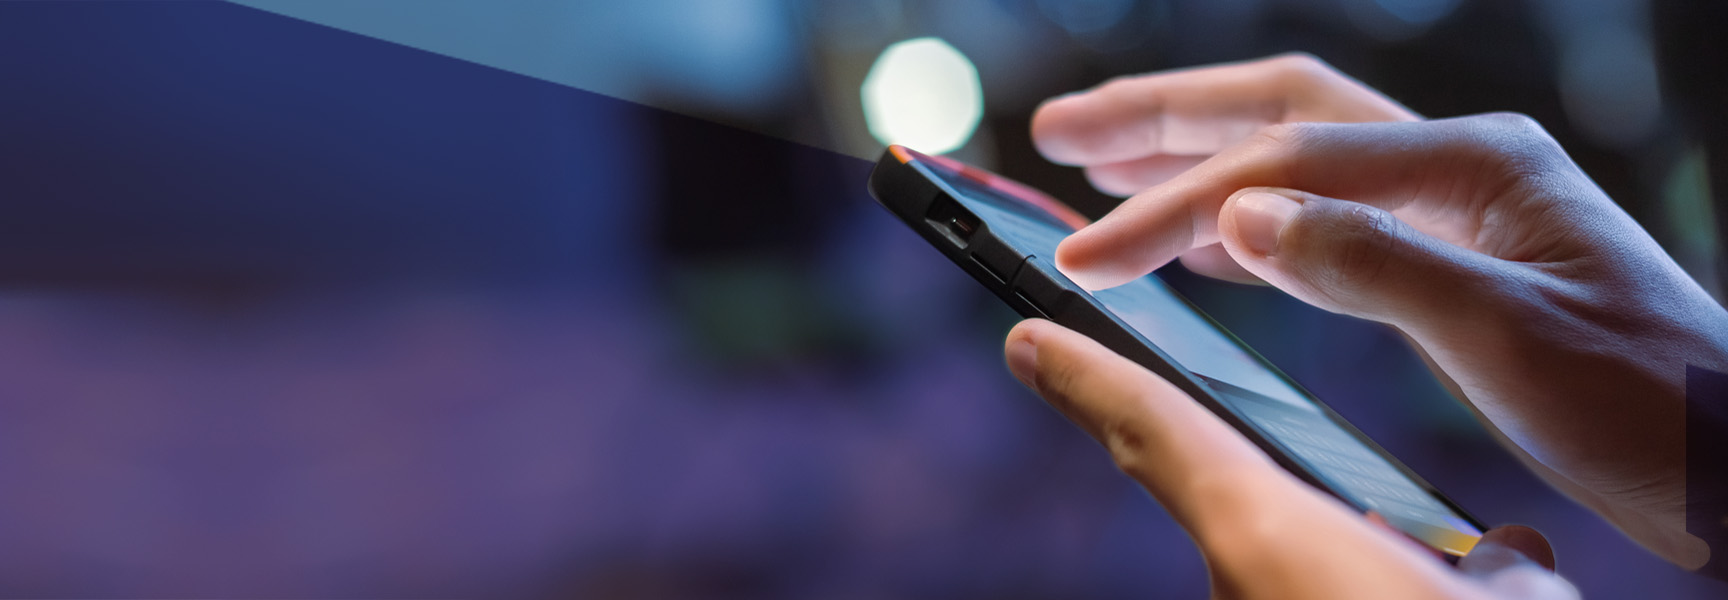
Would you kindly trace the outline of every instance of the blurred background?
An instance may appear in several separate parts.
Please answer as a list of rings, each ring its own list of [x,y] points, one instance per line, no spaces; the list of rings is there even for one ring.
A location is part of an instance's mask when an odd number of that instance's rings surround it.
[[[1726,21],[1715,4],[1630,0],[1076,0],[561,2],[249,0],[245,2],[0,2],[0,327],[0,597],[539,596],[598,598],[1204,598],[1206,569],[1186,536],[1085,437],[1019,386],[1001,365],[999,341],[1016,317],[871,201],[863,187],[883,129],[865,119],[865,81],[892,43],[933,36],[972,66],[979,94],[957,110],[977,117],[952,154],[1038,186],[1097,217],[1117,202],[1032,151],[1026,125],[1038,102],[1118,75],[1306,50],[1431,118],[1510,109],[1532,115],[1709,290],[1721,297],[1720,207],[1728,57],[1715,33]],[[1535,480],[1489,440],[1394,334],[1378,326],[1313,310],[1270,290],[1205,281],[1170,267],[1165,278],[1482,520],[1535,525],[1554,540],[1562,571],[1590,597],[1720,598],[1728,588],[1667,566]]]

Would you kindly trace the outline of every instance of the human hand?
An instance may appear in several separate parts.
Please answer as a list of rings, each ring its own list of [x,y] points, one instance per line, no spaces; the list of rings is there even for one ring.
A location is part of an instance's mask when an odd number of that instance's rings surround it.
[[[1117,78],[1087,91],[1054,98],[1041,106],[1032,119],[1032,138],[1040,152],[1054,162],[1082,167],[1095,188],[1115,196],[1128,196],[1170,179],[1251,136],[1266,126],[1296,122],[1361,122],[1421,120],[1415,113],[1306,54],[1292,53],[1256,61]],[[1181,260],[1189,269],[1221,279],[1258,284],[1259,280],[1239,267],[1219,245],[1213,244],[1183,252]]]
[[[1108,216],[1063,241],[1055,262],[1071,279],[1091,289],[1110,287],[1151,271],[1180,255],[1196,271],[1233,279],[1258,278],[1323,309],[1390,324],[1411,338],[1440,375],[1505,446],[1553,486],[1601,514],[1648,549],[1686,568],[1698,568],[1709,558],[1708,544],[1686,531],[1686,379],[1689,366],[1728,372],[1728,314],[1679,268],[1645,232],[1597,188],[1534,121],[1518,115],[1488,115],[1436,121],[1350,124],[1286,123],[1265,126],[1192,167],[1139,192]],[[1273,106],[1279,89],[1321,88],[1352,117],[1373,118],[1376,104],[1372,91],[1339,89],[1337,75],[1306,75],[1331,83],[1290,85],[1268,74],[1261,90],[1237,80],[1220,92],[1207,69],[1128,80],[1047,104],[1034,120],[1038,146],[1055,160],[1087,166],[1107,190],[1111,165],[1157,162],[1170,151],[1159,137],[1110,134],[1110,121],[1072,116],[1092,106],[1127,129],[1176,119],[1161,112],[1195,103],[1172,96],[1203,98],[1242,88]],[[1132,92],[1161,98],[1138,105],[1119,97]],[[1314,61],[1300,71],[1325,68]]]
[[[1454,570],[1429,550],[1394,530],[1373,524],[1342,503],[1305,484],[1280,467],[1235,430],[1166,381],[1086,337],[1047,321],[1033,319],[1021,323],[1007,336],[1006,355],[1014,374],[1106,447],[1122,470],[1140,482],[1175,518],[1199,546],[1206,559],[1216,598],[1435,598],[1578,599],[1576,588],[1552,573],[1553,556],[1545,539],[1532,529],[1514,526],[1490,530]]]

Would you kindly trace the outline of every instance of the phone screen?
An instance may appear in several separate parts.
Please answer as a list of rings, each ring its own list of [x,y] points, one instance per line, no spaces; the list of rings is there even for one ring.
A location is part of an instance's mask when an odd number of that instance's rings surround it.
[[[1154,274],[1111,289],[1088,292],[1096,301],[1212,389],[1224,405],[1362,509],[1442,551],[1461,557],[1482,534],[1476,527],[1334,421],[1306,394],[1219,326],[1192,307]],[[1074,231],[1073,227],[1039,207],[998,188],[978,182],[933,162],[918,162],[948,188],[952,197],[978,217],[991,231],[1025,253],[1051,260],[1059,242]]]

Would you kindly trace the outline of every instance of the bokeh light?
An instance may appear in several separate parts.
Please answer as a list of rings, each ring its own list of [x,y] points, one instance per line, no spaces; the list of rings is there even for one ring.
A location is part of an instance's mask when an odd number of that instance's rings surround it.
[[[898,42],[888,47],[872,66],[862,85],[862,102],[868,129],[882,144],[901,144],[929,153],[941,154],[958,149],[969,140],[980,122],[983,111],[982,91],[976,69],[966,57],[951,45],[938,38],[919,38]]]

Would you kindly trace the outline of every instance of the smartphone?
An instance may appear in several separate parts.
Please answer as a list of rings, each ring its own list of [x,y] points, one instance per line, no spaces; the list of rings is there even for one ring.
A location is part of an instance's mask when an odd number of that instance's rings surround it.
[[[948,158],[924,155],[901,146],[890,146],[874,168],[868,186],[873,197],[1021,315],[1048,319],[1088,336],[1168,380],[1244,434],[1281,465],[1309,483],[1455,560],[1469,551],[1481,536],[1481,524],[1160,280],[1154,273],[1108,290],[1087,291],[1066,278],[1052,265],[1057,243],[1086,223],[1078,214],[1048,196],[1022,184]]]

